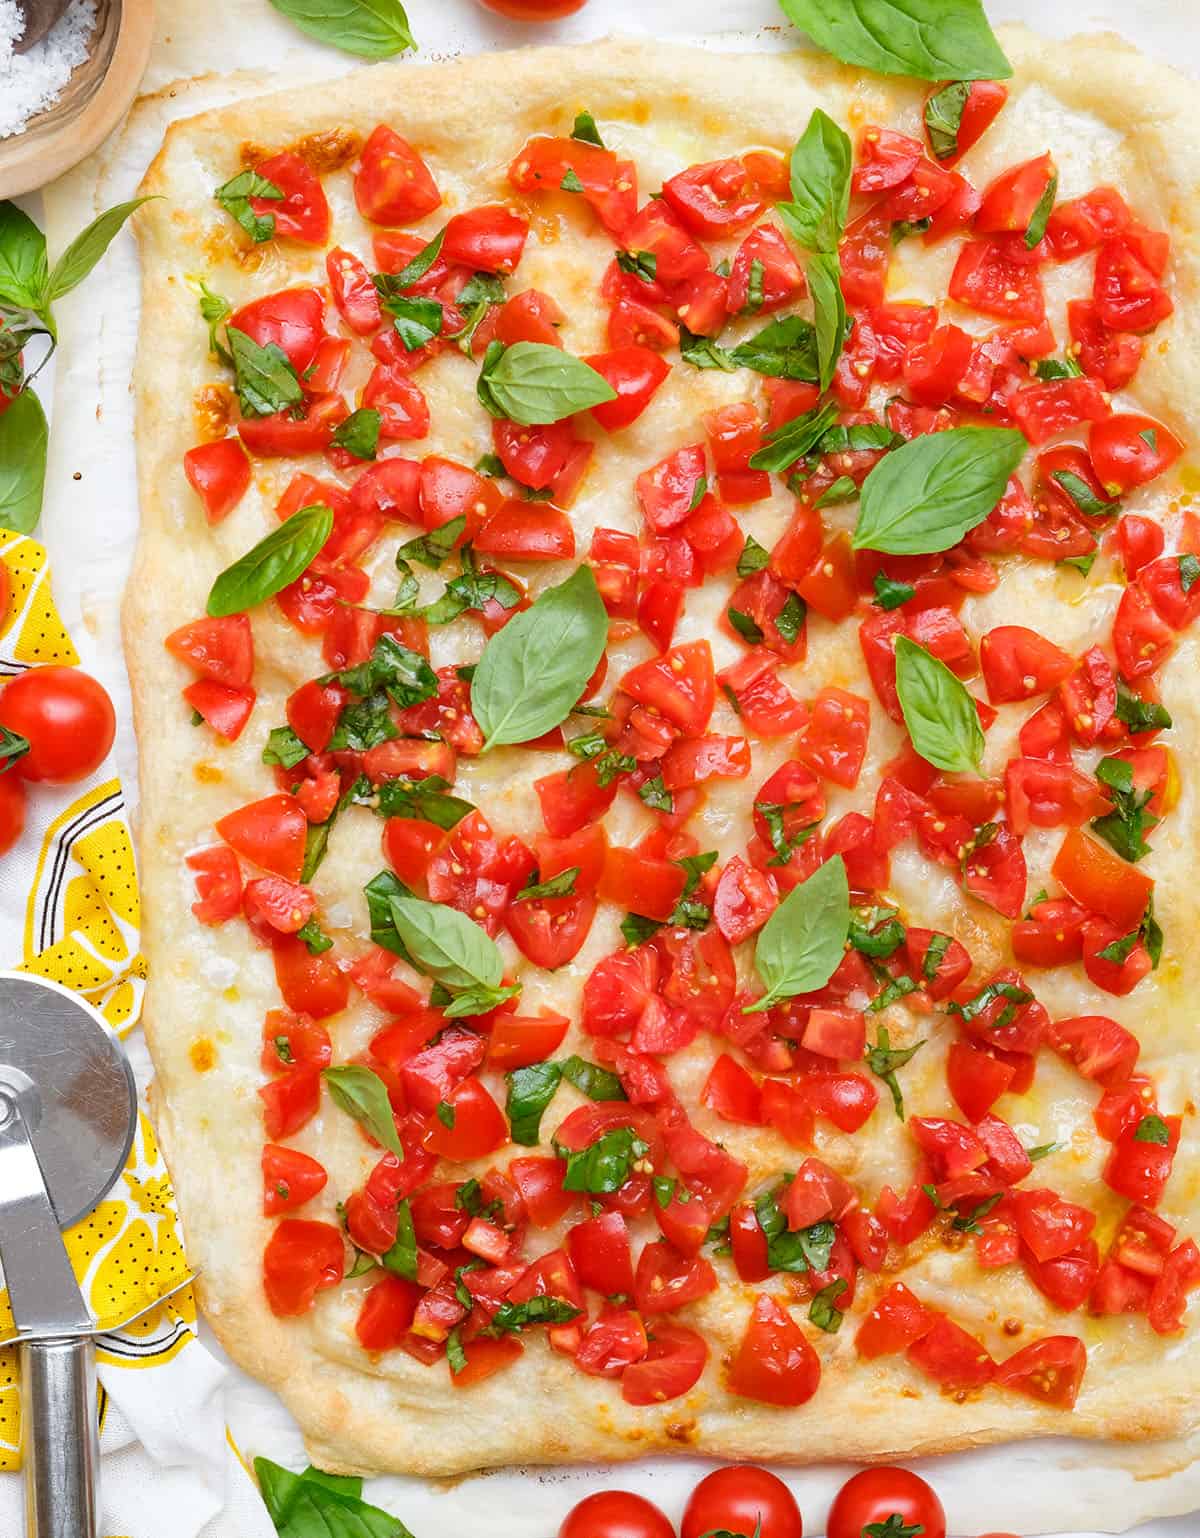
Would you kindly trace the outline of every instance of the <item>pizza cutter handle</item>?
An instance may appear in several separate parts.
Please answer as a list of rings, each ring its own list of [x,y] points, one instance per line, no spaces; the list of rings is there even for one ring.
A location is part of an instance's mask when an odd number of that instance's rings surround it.
[[[88,1337],[28,1340],[20,1346],[22,1456],[25,1488],[25,1538],[97,1538],[99,1449],[94,1348]]]

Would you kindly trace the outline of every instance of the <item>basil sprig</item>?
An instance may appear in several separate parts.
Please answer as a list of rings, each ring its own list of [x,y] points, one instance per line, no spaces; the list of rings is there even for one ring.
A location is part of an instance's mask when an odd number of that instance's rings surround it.
[[[908,733],[918,754],[943,771],[978,774],[985,744],[976,701],[962,683],[942,661],[905,635],[898,635],[895,644],[897,692]]]
[[[206,610],[210,617],[222,617],[243,612],[263,602],[299,577],[328,540],[333,526],[333,511],[323,504],[314,504],[297,511],[217,577],[209,594]]]
[[[540,736],[562,722],[579,699],[605,648],[609,622],[591,570],[582,565],[563,584],[545,590],[530,608],[520,612],[488,641],[470,686],[473,713],[485,737],[484,751],[495,745],[525,742]]]
[[[362,1482],[360,1478],[328,1474],[311,1466],[297,1474],[263,1457],[255,1457],[254,1470],[267,1511],[280,1538],[412,1538],[412,1534],[400,1520],[361,1500]]]
[[[846,332],[846,310],[840,284],[839,244],[845,225],[849,202],[852,149],[847,134],[820,109],[815,109],[804,133],[793,148],[790,161],[791,201],[779,204],[777,211],[789,233],[811,253],[807,265],[808,283],[814,307],[813,325],[817,362],[817,379],[822,391],[829,387]]]
[[[488,345],[477,387],[480,400],[491,414],[524,425],[548,424],[616,398],[615,391],[605,378],[581,359],[551,344],[522,341],[507,347],[498,341]]]
[[[853,537],[853,547],[897,554],[926,554],[948,550],[991,513],[1029,445],[1017,430],[987,427],[961,427],[917,437],[888,453],[868,474],[862,486],[858,521]]]
[[[755,963],[766,990],[762,997],[743,1008],[743,1012],[763,1011],[783,999],[822,988],[842,960],[850,921],[849,894],[845,866],[841,856],[836,854],[790,892],[761,930],[756,946]]]
[[[818,45],[843,62],[886,74],[910,76],[931,81],[1010,78],[1013,70],[990,29],[980,0],[779,0],[786,16]]]
[[[303,32],[320,42],[331,45],[359,57],[380,61],[417,47],[401,0],[271,0],[271,4]]]
[[[364,1126],[379,1143],[402,1160],[405,1152],[396,1130],[393,1113],[384,1082],[370,1069],[358,1063],[324,1068],[322,1076],[336,1105]]]

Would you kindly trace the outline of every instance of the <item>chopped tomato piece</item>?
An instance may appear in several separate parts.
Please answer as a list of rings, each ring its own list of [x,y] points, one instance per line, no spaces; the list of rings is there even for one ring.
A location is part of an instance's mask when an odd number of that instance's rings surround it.
[[[760,1295],[757,1300],[728,1374],[728,1389],[736,1396],[783,1407],[793,1407],[806,1403],[816,1393],[821,1371],[819,1358],[790,1314],[772,1296]]]
[[[354,180],[354,194],[358,209],[364,218],[378,224],[395,225],[417,220],[437,208],[442,200],[429,168],[416,150],[389,126],[381,124],[375,128],[364,145]]]
[[[296,1218],[283,1218],[274,1229],[263,1256],[263,1285],[271,1311],[281,1317],[300,1315],[311,1309],[317,1291],[337,1285],[343,1279],[345,1260],[345,1244],[341,1231],[332,1224]]]

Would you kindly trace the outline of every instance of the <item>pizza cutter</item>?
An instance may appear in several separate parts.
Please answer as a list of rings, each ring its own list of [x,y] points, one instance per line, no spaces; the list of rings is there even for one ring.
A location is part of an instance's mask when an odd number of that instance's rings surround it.
[[[77,1283],[60,1233],[95,1209],[124,1168],[136,1126],[136,1094],[132,1073],[118,1041],[99,1016],[75,994],[52,982],[19,973],[0,972],[0,1258],[16,1324],[20,1356],[22,1445],[27,1538],[97,1538],[99,1456],[93,1323]]]

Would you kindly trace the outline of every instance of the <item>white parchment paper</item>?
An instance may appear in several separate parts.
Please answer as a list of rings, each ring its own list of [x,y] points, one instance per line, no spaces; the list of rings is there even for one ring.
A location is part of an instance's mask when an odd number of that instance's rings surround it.
[[[60,303],[50,468],[42,533],[55,561],[56,596],[66,624],[89,652],[83,660],[113,692],[121,721],[129,722],[128,689],[120,647],[118,610],[138,526],[130,374],[138,327],[138,273],[133,240],[125,233],[93,280]],[[158,34],[141,98],[122,131],[85,164],[45,191],[45,211],[51,250],[56,252],[96,211],[132,194],[169,121],[244,95],[312,81],[359,67],[354,60],[309,42],[261,0],[159,0]],[[1194,1444],[1104,1445],[1051,1439],[915,1464],[937,1485],[955,1534],[1004,1529],[1029,1535],[1068,1531],[1077,1538],[1120,1532],[1154,1518],[1140,1538],[1196,1538],[1200,1508],[1200,1436]],[[371,1481],[366,1494],[401,1516],[419,1537],[487,1533],[488,1538],[548,1538],[571,1505],[591,1489],[616,1484],[642,1492],[678,1517],[688,1490],[708,1465],[681,1459],[603,1470],[508,1471],[444,1484],[398,1479]],[[772,0],[594,0],[579,13],[550,27],[531,29],[504,22],[467,0],[409,0],[409,13],[425,61],[464,51],[487,51],[535,41],[580,41],[618,31],[729,49],[780,49],[796,44]],[[1199,0],[987,0],[993,20],[1022,20],[1053,39],[1088,30],[1112,29],[1200,80]],[[304,1455],[295,1425],[273,1396],[231,1367],[225,1412],[241,1452],[299,1465]],[[817,1531],[846,1469],[827,1468],[789,1474],[810,1531]],[[136,765],[132,732],[118,739],[118,762],[132,804],[136,806]],[[215,1518],[204,1538],[242,1538],[233,1519]]]

